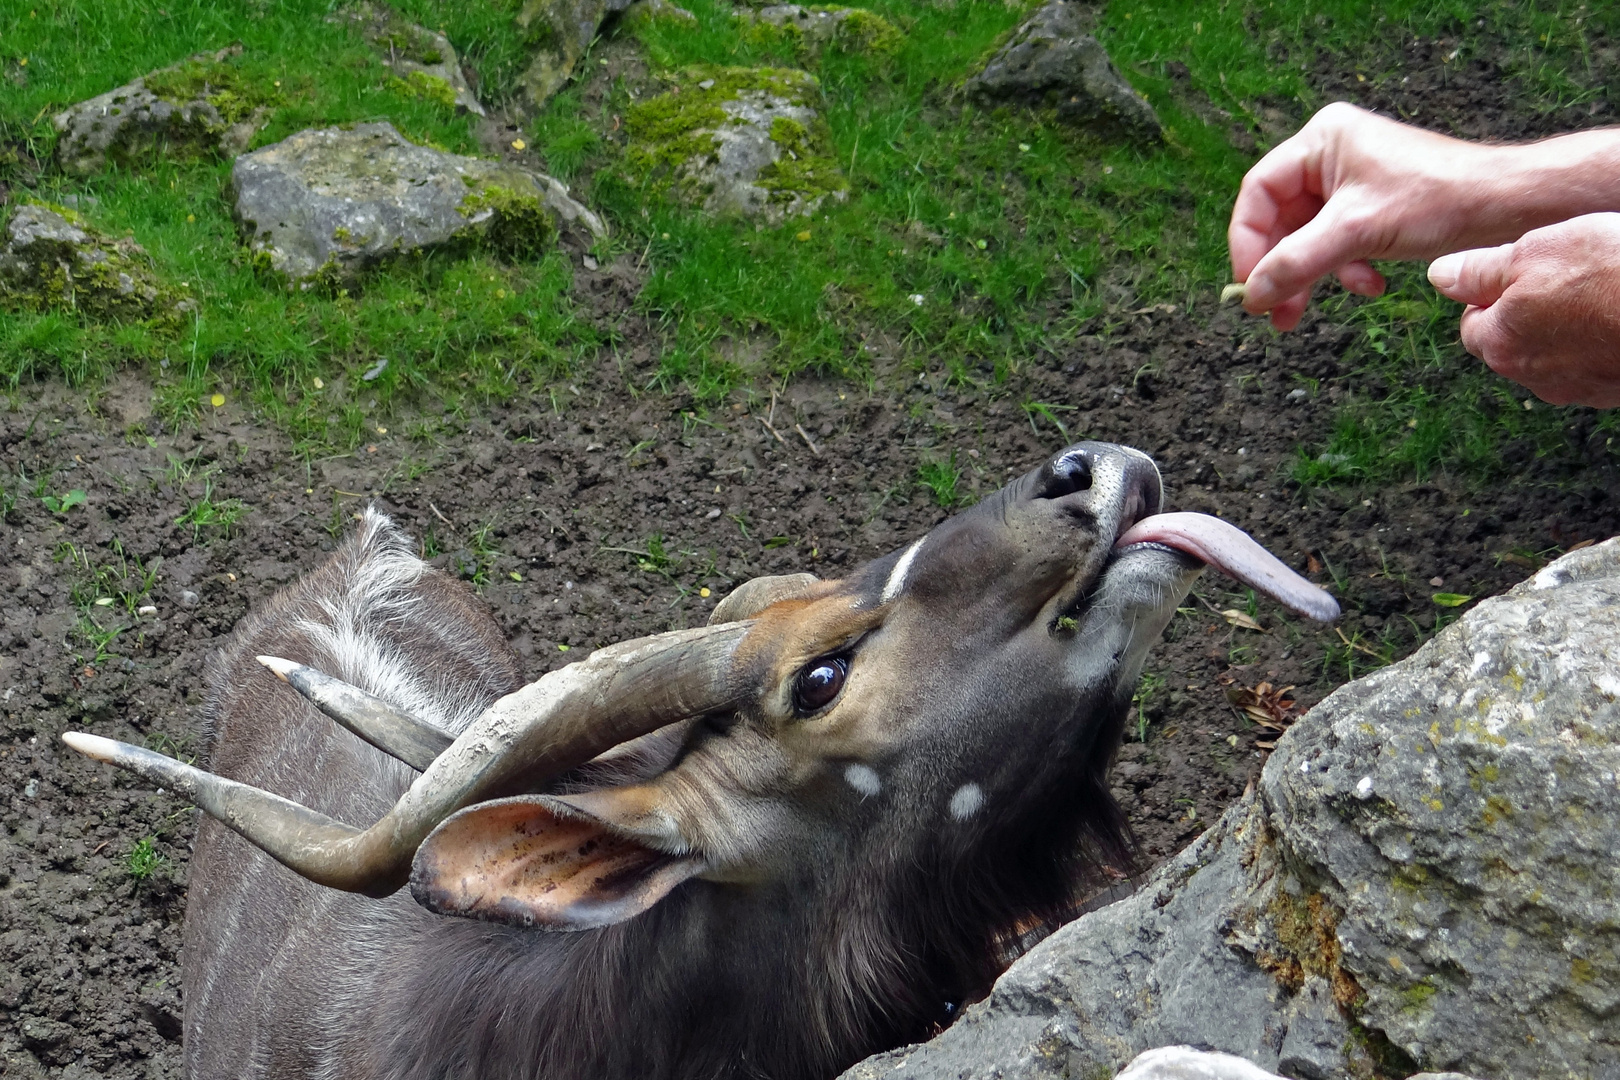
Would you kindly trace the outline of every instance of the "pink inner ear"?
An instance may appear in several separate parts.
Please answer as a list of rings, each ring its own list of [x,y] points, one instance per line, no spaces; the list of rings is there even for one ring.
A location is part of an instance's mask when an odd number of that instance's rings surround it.
[[[443,914],[555,930],[580,930],[609,925],[641,913],[703,867],[701,861],[659,852],[595,820],[568,813],[544,796],[521,796],[466,807],[441,823],[416,852],[411,878],[412,894],[425,908]]]

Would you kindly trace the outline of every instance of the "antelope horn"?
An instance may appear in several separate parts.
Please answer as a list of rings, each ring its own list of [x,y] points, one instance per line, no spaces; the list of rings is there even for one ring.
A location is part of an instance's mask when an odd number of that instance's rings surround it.
[[[260,655],[256,660],[297,690],[323,713],[374,747],[422,772],[453,742],[452,737],[434,726],[403,713],[387,702],[312,667],[277,657]]]
[[[388,896],[407,881],[416,848],[441,821],[464,806],[536,786],[618,745],[681,719],[732,708],[737,700],[729,677],[731,657],[752,623],[735,622],[656,635],[599,649],[584,661],[559,669],[495,702],[437,757],[384,817],[363,831],[264,791],[210,774],[141,748],[76,732],[64,733],[64,741],[76,750],[170,785],[295,872],[321,885],[374,896]]]

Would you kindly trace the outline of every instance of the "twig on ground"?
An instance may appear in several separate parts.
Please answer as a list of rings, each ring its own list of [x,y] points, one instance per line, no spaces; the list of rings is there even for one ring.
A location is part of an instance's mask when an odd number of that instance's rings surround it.
[[[801,424],[795,423],[795,429],[804,441],[814,456],[821,457],[821,452]]]

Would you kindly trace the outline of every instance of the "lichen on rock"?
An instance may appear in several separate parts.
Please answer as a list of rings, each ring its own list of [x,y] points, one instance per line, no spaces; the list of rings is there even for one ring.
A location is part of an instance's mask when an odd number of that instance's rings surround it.
[[[788,46],[805,62],[814,62],[829,46],[850,53],[884,56],[895,54],[904,42],[904,35],[893,23],[870,10],[854,7],[775,4],[756,11],[740,9],[736,17],[744,23],[743,37],[758,43],[780,43]]]
[[[814,212],[830,199],[840,201],[847,196],[848,184],[832,155],[830,134],[820,113],[820,82],[805,72],[789,69],[698,66],[675,72],[669,92],[633,105],[625,119],[629,136],[625,164],[632,182],[713,213],[758,217],[773,223]]]
[[[556,240],[559,229],[579,232],[587,243],[607,233],[599,217],[570,197],[566,186],[548,176],[412,143],[385,121],[334,128],[307,130],[237,159],[232,174],[235,213],[255,265],[301,288],[352,283],[361,272],[384,261],[435,250],[477,245],[517,254],[543,250]]]
[[[437,102],[448,109],[455,109],[481,116],[487,115],[471,87],[454,48],[446,35],[409,22],[385,5],[362,2],[333,17],[333,21],[346,21],[357,27],[368,42],[379,51],[383,61],[396,76],[392,86],[397,92]]]
[[[156,155],[185,159],[213,154],[232,155],[245,149],[279,97],[276,87],[250,79],[237,65],[242,47],[234,46],[213,54],[198,54],[179,64],[154,71],[126,85],[68,108],[51,119],[59,135],[55,154],[63,170],[76,175],[90,175],[113,163],[133,167]]]
[[[146,252],[131,239],[112,237],[91,227],[73,209],[31,201],[17,206],[6,225],[4,248],[0,248],[0,306],[29,311],[72,310],[93,321],[173,323],[194,309],[195,303],[179,291],[164,284],[155,273]]]

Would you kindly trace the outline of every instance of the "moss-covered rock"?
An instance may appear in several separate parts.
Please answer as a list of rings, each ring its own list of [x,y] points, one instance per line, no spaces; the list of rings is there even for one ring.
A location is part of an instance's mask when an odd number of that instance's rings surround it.
[[[306,131],[237,159],[232,174],[235,213],[255,265],[301,288],[351,283],[365,269],[390,259],[447,248],[481,245],[516,253],[540,251],[554,242],[560,229],[579,231],[588,241],[606,234],[601,219],[569,196],[566,186],[550,177],[409,142],[390,124],[381,122]]]
[[[93,321],[174,323],[195,307],[193,300],[159,280],[145,251],[131,239],[112,237],[89,226],[77,213],[64,207],[41,203],[26,203],[16,207],[5,227],[6,245],[0,252],[0,306],[28,311],[72,310]]]
[[[743,9],[736,16],[745,23],[744,38],[763,43],[783,43],[789,45],[804,62],[814,62],[829,46],[847,52],[889,57],[898,51],[905,37],[895,25],[876,13],[863,8],[832,6],[802,6],[794,4],[776,4],[754,11]]]
[[[397,76],[392,88],[401,93],[434,101],[446,107],[482,116],[487,115],[469,84],[454,48],[448,38],[443,34],[409,22],[384,4],[361,3],[333,17],[334,21],[346,21],[358,28],[367,41],[377,49],[383,61]]]
[[[676,72],[669,92],[634,105],[628,112],[626,166],[632,182],[716,214],[735,214],[778,222],[790,216],[810,214],[829,200],[843,200],[849,187],[832,154],[830,134],[820,113],[820,82],[805,72],[790,69],[697,67]]]
[[[565,85],[608,15],[624,11],[631,0],[525,0],[516,20],[526,42],[535,50],[530,65],[520,77],[519,84],[531,104],[537,108],[547,103],[555,93]]]
[[[691,11],[679,6],[670,0],[635,0],[625,11],[621,20],[621,25],[632,30],[648,23],[667,20],[692,25],[697,24],[697,18]]]
[[[201,54],[74,106],[53,117],[52,124],[60,134],[55,151],[60,166],[69,173],[85,176],[99,171],[110,162],[132,168],[158,155],[183,159],[217,154],[229,156],[244,151],[277,99],[277,89],[246,77],[236,64],[242,50],[235,46],[212,54]]]

